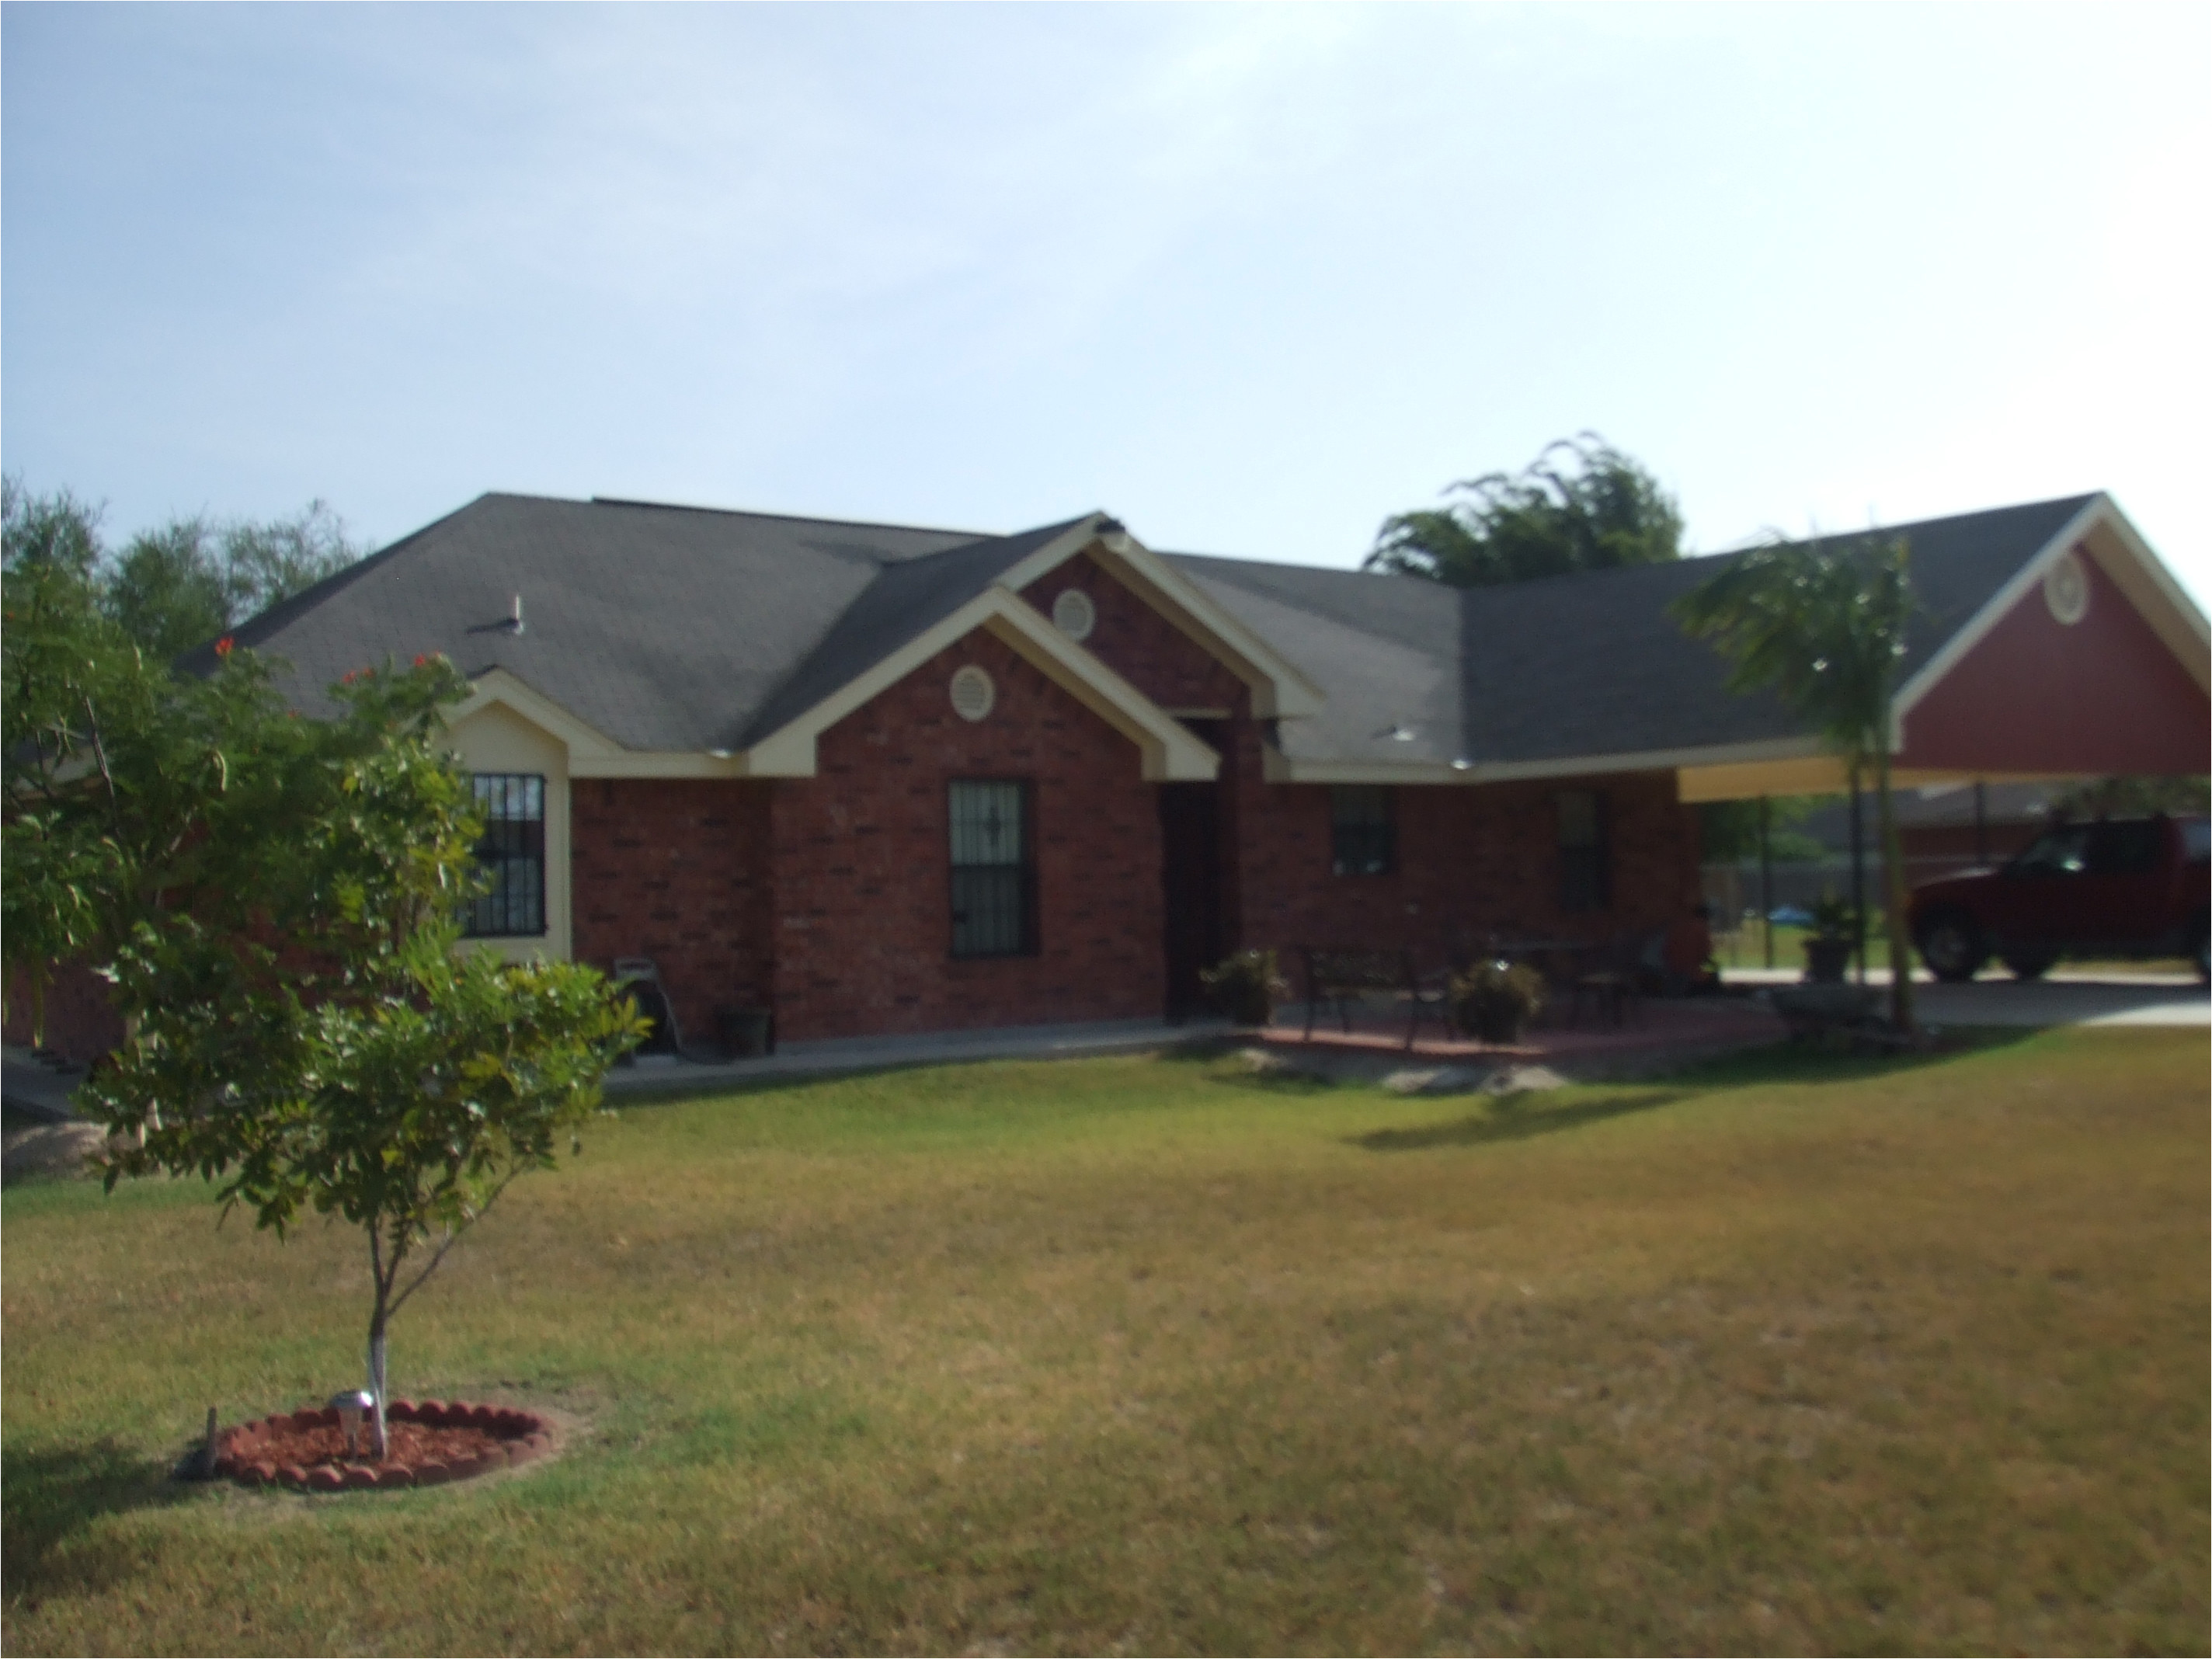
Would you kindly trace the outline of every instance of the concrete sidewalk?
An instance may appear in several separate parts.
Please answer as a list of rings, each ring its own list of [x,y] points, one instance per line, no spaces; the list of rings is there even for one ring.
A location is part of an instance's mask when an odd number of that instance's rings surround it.
[[[70,1100],[71,1092],[87,1073],[82,1066],[58,1067],[35,1058],[27,1048],[11,1044],[0,1050],[0,1100],[9,1109],[50,1122],[67,1122],[76,1116]]]
[[[1217,1018],[1171,1024],[1161,1020],[1091,1023],[809,1042],[784,1045],[774,1056],[700,1064],[671,1056],[642,1056],[611,1072],[604,1086],[610,1099],[696,1092],[755,1082],[997,1059],[1059,1059],[1155,1050],[1193,1039],[1224,1035],[1234,1028]],[[2033,1027],[2061,1025],[2212,1028],[2212,995],[2192,977],[2166,975],[2071,975],[2061,970],[2038,982],[1993,977],[1963,985],[1947,985],[1915,976],[1919,1018],[1928,1025]],[[70,1093],[85,1075],[83,1067],[56,1068],[10,1044],[0,1059],[0,1097],[9,1109],[52,1122],[71,1119]],[[1798,983],[1802,976],[1795,971],[1731,969],[1723,975],[1729,984],[1757,987]],[[1887,985],[1887,969],[1868,974],[1869,985]]]
[[[1145,1052],[1199,1038],[1223,1035],[1233,1029],[1227,1022],[1212,1018],[1176,1024],[1154,1020],[1085,1023],[803,1042],[781,1045],[774,1055],[702,1064],[670,1055],[641,1055],[609,1073],[605,1086],[607,1096],[697,1091],[757,1080],[831,1075],[927,1065],[1000,1059],[1046,1060]]]

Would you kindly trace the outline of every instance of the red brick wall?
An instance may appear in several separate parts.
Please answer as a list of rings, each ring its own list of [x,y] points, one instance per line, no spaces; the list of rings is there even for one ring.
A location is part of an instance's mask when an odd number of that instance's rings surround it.
[[[1450,939],[1498,931],[1525,936],[1606,939],[1619,931],[1662,928],[1700,898],[1695,815],[1677,802],[1672,774],[1462,787],[1406,786],[1395,790],[1399,869],[1384,877],[1333,874],[1330,797],[1326,785],[1255,786],[1249,772],[1240,777],[1241,936],[1245,943],[1282,950],[1304,945],[1411,947],[1422,964],[1440,965]],[[1562,913],[1556,794],[1565,788],[1597,788],[1608,797],[1613,902],[1607,910]]]
[[[1082,644],[1085,648],[1163,708],[1235,709],[1243,704],[1246,687],[1234,673],[1086,555],[1077,555],[1024,591],[1023,596],[1048,617],[1060,592],[1074,586],[1091,598],[1097,617],[1092,633]]]
[[[1155,787],[1142,781],[1136,748],[995,639],[978,632],[930,661],[821,735],[815,779],[778,781],[772,797],[778,1033],[785,1039],[1158,1016],[1164,1000],[1159,830]],[[1036,957],[962,962],[950,960],[948,782],[961,778],[1024,778],[1032,782],[1040,952]],[[953,672],[969,661],[985,666],[996,683],[996,707],[982,722],[969,723],[952,713],[947,688]]]
[[[79,1062],[86,1062],[120,1045],[124,1036],[123,1022],[110,1003],[108,985],[79,961],[60,965],[45,991],[43,1041],[46,1047]],[[27,975],[11,975],[5,1008],[5,1036],[7,1042],[27,1045],[33,1041],[33,1000]]]
[[[571,782],[573,952],[576,959],[607,969],[617,957],[641,956],[656,960],[686,1041],[711,1042],[716,1038],[715,1012],[727,1006],[766,1006],[774,983],[769,947],[769,783],[750,781],[579,780]]]

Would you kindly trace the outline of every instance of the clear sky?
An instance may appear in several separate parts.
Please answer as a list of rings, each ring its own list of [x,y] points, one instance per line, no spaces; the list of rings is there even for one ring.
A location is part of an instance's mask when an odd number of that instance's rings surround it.
[[[1000,531],[1110,508],[1152,546],[1350,566],[1390,512],[1431,503],[1450,480],[1527,464],[1550,439],[1591,428],[1644,461],[1680,498],[1697,549],[2107,489],[2198,598],[2212,606],[2208,222],[2212,222],[2212,9],[1944,7],[87,6],[0,7],[0,462],[28,486],[103,500],[112,538],[181,512],[273,516],[324,496],[364,539],[391,540],[490,489],[611,495]]]

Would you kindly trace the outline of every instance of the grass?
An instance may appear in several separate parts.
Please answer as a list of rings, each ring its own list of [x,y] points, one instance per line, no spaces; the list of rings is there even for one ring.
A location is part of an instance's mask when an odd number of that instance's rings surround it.
[[[420,1493],[308,1498],[170,1484],[162,1475],[210,1401],[234,1421],[354,1381],[367,1275],[353,1237],[311,1224],[286,1245],[214,1218],[198,1184],[26,1184],[3,1196],[4,1648],[33,1651],[2204,1650],[2207,1638],[2208,1046],[2202,1032],[2052,1032],[1931,1061],[1747,1057],[1654,1084],[1570,1090],[1496,1106],[1253,1079],[1228,1057],[985,1065],[783,1087],[625,1113],[562,1172],[524,1182],[394,1327],[394,1386],[410,1395],[527,1401],[574,1424],[568,1455],[518,1476]]]

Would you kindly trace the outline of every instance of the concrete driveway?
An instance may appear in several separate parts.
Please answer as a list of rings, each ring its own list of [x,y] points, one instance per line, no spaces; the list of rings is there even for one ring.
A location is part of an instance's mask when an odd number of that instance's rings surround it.
[[[2038,981],[2021,981],[1998,969],[1967,984],[1943,984],[1917,975],[1914,983],[1916,1011],[1922,1023],[1935,1025],[2036,1027],[2056,1025],[2212,1027],[2212,993],[2191,976],[2146,974],[2074,974],[2061,969]],[[1780,970],[1726,969],[1723,977],[1732,983],[1781,984],[1798,982],[1798,975]],[[1887,986],[1889,976],[1886,970],[1869,972],[1868,984]]]

